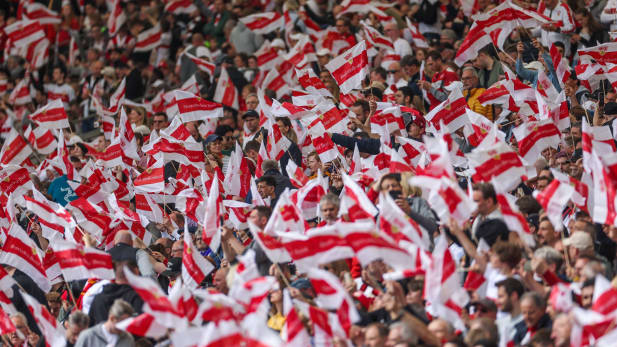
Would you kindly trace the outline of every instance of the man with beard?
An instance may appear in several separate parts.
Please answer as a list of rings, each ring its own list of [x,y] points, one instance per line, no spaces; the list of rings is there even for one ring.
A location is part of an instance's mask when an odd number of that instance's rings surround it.
[[[500,338],[504,340],[500,342],[500,345],[507,345],[508,341],[512,341],[516,332],[515,326],[520,323],[523,319],[520,308],[520,298],[524,292],[524,288],[521,282],[514,278],[510,277],[496,283],[498,294],[496,304],[503,317],[497,320],[497,324]]]

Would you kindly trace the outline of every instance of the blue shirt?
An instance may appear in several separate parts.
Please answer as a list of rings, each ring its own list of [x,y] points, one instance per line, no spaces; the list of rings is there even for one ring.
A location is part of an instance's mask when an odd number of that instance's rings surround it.
[[[47,193],[52,196],[53,201],[62,205],[62,206],[66,206],[70,202],[78,198],[78,197],[73,190],[68,184],[66,175],[62,175],[52,181],[48,189]]]

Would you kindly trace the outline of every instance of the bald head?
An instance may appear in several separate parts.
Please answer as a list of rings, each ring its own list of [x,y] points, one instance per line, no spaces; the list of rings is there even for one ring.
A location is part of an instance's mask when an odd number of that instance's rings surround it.
[[[400,36],[400,31],[396,23],[394,22],[388,22],[384,27],[384,32],[393,42],[399,38]]]
[[[114,241],[114,245],[122,244],[126,244],[130,246],[132,246],[133,245],[131,233],[127,230],[119,230],[115,236]]]

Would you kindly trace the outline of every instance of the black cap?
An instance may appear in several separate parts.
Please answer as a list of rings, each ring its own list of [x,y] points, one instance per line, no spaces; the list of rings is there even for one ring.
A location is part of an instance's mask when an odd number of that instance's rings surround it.
[[[136,258],[137,249],[124,243],[118,243],[107,252],[111,255],[112,261],[116,262],[125,261],[133,262],[137,263],[137,256]]]
[[[607,115],[617,115],[617,103],[615,102],[609,102],[605,104],[604,109],[604,114]]]
[[[162,275],[170,277],[171,276],[175,276],[181,273],[182,265],[182,258],[180,257],[176,257],[169,259],[166,270],[162,272]]]
[[[252,117],[259,118],[259,114],[254,110],[249,110],[241,116],[243,120],[249,117]]]

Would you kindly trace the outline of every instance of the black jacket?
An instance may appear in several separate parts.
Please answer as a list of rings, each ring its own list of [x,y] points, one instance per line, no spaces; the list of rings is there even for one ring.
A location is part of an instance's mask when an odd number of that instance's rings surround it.
[[[107,320],[108,318],[109,310],[113,303],[117,299],[122,299],[129,303],[132,306],[136,313],[142,313],[143,300],[141,298],[130,285],[124,285],[113,283],[109,283],[103,287],[102,292],[96,295],[91,305],[89,313],[90,321],[90,326],[93,326]]]
[[[27,275],[21,271],[16,269],[12,277],[18,283],[12,287],[13,293],[11,300],[14,305],[16,310],[22,313],[26,316],[28,325],[31,330],[41,336],[41,333],[35,320],[22,297],[19,286],[20,286],[25,290],[27,294],[33,297],[41,304],[48,308],[45,294],[35,282]]]
[[[358,150],[363,153],[374,155],[379,154],[381,149],[381,143],[379,139],[368,138],[366,139],[358,139],[344,135],[340,134],[332,134],[331,138],[334,143],[338,145],[349,149],[354,150],[356,143],[358,146]]]

